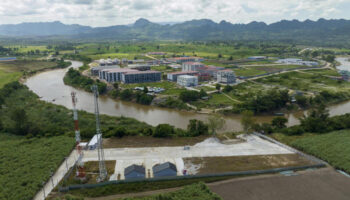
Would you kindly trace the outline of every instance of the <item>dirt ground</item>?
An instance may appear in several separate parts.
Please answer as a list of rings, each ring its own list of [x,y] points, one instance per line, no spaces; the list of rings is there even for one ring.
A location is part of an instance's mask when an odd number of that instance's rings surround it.
[[[280,155],[268,155],[246,156],[217,157],[207,157],[199,158],[201,157],[193,158],[184,158],[184,164],[186,169],[189,169],[189,173],[198,174],[203,174],[220,173],[237,171],[260,170],[285,167],[302,166],[316,164],[297,154],[282,154]]]
[[[322,169],[301,171],[292,176],[285,176],[280,174],[272,175],[266,175],[234,179],[208,184],[211,190],[221,196],[225,200],[350,200],[350,178],[347,177],[337,172],[331,168],[324,168]]]
[[[201,142],[209,137],[209,136],[190,137],[168,138],[156,138],[152,137],[132,136],[126,136],[128,137],[116,138],[111,138],[105,139],[103,140],[103,144],[104,148],[120,148],[141,147],[149,147],[176,146],[180,146],[193,145],[197,143]]]

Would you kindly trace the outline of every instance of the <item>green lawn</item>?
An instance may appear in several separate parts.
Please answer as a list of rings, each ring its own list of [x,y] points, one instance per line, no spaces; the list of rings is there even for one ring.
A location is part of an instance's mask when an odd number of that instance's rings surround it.
[[[42,186],[42,182],[48,180],[51,172],[56,170],[56,169],[62,162],[67,154],[68,156],[73,147],[75,142],[73,137],[69,137],[63,136],[47,138],[39,138],[27,139],[24,137],[18,137],[7,135],[0,133],[0,181],[0,199],[14,199],[29,200],[33,198],[37,191],[39,191]]]

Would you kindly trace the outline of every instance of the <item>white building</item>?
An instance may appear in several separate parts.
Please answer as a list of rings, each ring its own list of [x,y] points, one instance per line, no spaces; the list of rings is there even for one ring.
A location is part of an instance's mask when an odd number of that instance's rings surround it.
[[[228,84],[235,83],[236,81],[236,77],[233,71],[231,70],[221,70],[217,72],[217,82],[222,83]]]
[[[319,65],[319,63],[314,61],[305,61],[301,59],[295,58],[288,58],[284,59],[280,59],[275,62],[281,64],[296,65],[300,65],[311,66],[315,66]]]
[[[202,63],[198,62],[186,62],[182,64],[182,71],[197,71],[198,68],[203,67],[205,66]]]
[[[177,84],[184,87],[188,87],[197,86],[198,84],[198,77],[196,76],[184,75],[180,75],[182,76],[177,77]]]

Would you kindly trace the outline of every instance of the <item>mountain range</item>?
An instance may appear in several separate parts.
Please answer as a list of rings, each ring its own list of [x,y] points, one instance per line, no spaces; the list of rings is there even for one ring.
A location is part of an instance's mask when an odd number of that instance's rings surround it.
[[[225,21],[218,23],[208,19],[194,20],[179,23],[161,24],[150,22],[149,20],[141,18],[131,25],[118,25],[106,27],[97,27],[95,28],[76,24],[72,25],[67,25],[57,21],[53,22],[26,23],[16,24],[0,25],[0,37],[29,37],[60,38],[82,40],[88,40],[92,39],[97,40],[175,40],[198,41],[223,40],[254,40],[265,41],[269,40],[288,41],[307,43],[320,43],[350,45],[350,20],[340,19],[331,20],[321,19],[314,21],[309,20],[303,21],[294,20],[290,21],[284,20],[275,23],[269,24],[262,22],[253,22],[246,24],[235,24]]]

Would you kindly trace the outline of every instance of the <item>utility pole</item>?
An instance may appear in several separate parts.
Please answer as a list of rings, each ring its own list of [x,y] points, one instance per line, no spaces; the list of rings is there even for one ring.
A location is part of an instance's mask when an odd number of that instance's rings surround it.
[[[77,174],[76,172],[77,177],[81,178],[85,178],[85,175],[84,164],[82,160],[83,158],[83,152],[81,148],[80,143],[81,140],[79,126],[78,117],[78,113],[76,107],[77,100],[75,92],[71,92],[72,101],[73,107],[73,116],[75,128],[75,132],[76,148],[78,154],[77,167]]]
[[[92,90],[94,94],[95,112],[96,122],[96,130],[97,138],[98,142],[97,143],[99,166],[99,175],[97,179],[97,182],[101,182],[105,180],[107,176],[107,172],[105,164],[105,160],[103,147],[102,142],[102,133],[100,127],[99,109],[98,100],[99,92],[98,94],[98,89],[97,85],[93,85],[92,88]]]

